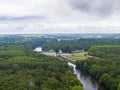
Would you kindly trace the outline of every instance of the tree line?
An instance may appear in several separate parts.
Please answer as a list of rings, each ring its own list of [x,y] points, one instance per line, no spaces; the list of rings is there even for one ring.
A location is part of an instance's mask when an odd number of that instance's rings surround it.
[[[104,39],[106,38],[101,39],[93,38],[92,39],[86,38],[81,38],[83,39],[73,40],[66,40],[56,41],[58,40],[50,41],[45,41],[45,42],[41,44],[41,46],[43,49],[44,50],[48,50],[52,49],[56,51],[57,53],[59,50],[60,49],[64,51],[62,52],[70,52],[76,50],[83,50],[88,51],[91,46],[98,45],[119,45],[120,43],[120,39],[114,39],[108,38]]]
[[[26,42],[19,42],[15,43],[9,44],[2,46],[0,46],[0,90],[83,90],[83,88],[81,84],[77,78],[74,74],[71,68],[72,67],[69,67],[67,63],[68,62],[62,61],[54,57],[46,56],[32,50],[32,48],[33,44]]]
[[[89,58],[87,60],[79,61],[76,62],[78,70],[79,69],[85,71],[95,78],[96,80],[108,90],[120,90],[120,54],[119,56],[120,52],[120,45],[98,45],[100,46],[94,45],[96,46],[92,46],[88,51],[90,52],[87,52],[91,55],[98,57],[102,58],[101,59],[97,59]]]

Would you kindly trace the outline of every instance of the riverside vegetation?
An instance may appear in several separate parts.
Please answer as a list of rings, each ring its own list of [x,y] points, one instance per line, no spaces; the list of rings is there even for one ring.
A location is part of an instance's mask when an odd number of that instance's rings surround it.
[[[68,62],[62,61],[54,57],[46,56],[32,50],[32,44],[27,42],[19,42],[15,43],[3,45],[0,46],[0,90],[83,90],[83,88],[76,76],[74,74],[71,68],[72,67],[69,67],[67,63]]]
[[[99,81],[100,84],[104,86],[107,90],[120,90],[120,54],[119,56],[120,52],[120,45],[102,45],[98,46],[97,45],[93,46],[88,50],[89,54],[90,55],[98,57],[102,58],[101,59],[89,58],[86,60],[78,61],[76,62],[78,70],[79,69],[85,71],[95,78],[95,79]]]
[[[40,46],[44,49],[42,50],[47,50],[54,49],[57,53],[59,49],[63,50],[63,52],[71,52],[75,50],[81,50],[83,49],[88,52],[88,54],[95,57],[99,57],[99,59],[84,57],[82,53],[76,57],[70,57],[72,58],[76,58],[76,62],[77,68],[88,73],[93,77],[108,90],[120,90],[120,43],[120,39],[112,38],[111,35],[107,35],[111,37],[107,38],[85,38],[77,39],[73,40],[73,38],[68,40],[63,39],[59,41],[57,37],[54,38],[38,37],[27,36],[23,37],[25,35],[21,36],[14,36],[0,37],[0,86],[0,90],[11,90],[15,89],[22,90],[61,90],[82,90],[82,86],[75,76],[70,68],[69,66],[68,68],[67,62],[62,61],[53,57],[46,56],[31,50],[35,48]],[[60,35],[59,38],[61,37]]]
[[[65,41],[66,40],[52,42],[48,42],[43,44],[43,48],[47,49],[45,50],[52,48],[57,51],[59,48],[63,50],[65,52],[70,52],[74,50],[82,50],[82,49],[88,52],[89,55],[94,57],[98,57],[100,59],[82,57],[81,55],[76,56],[72,56],[68,58],[75,59],[76,61],[77,68],[88,73],[93,77],[103,86],[108,90],[120,90],[120,39],[108,38],[98,39],[94,38],[90,39],[86,38],[86,39],[71,40]],[[81,57],[84,59],[79,59]]]

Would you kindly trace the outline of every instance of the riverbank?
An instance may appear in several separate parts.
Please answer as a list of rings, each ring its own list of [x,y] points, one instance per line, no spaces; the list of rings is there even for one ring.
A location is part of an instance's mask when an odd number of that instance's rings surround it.
[[[103,89],[102,88],[94,78],[93,78],[88,74],[77,69],[76,68],[76,64],[75,66],[76,62],[76,61],[66,57],[73,56],[69,53],[70,54],[66,53],[68,54],[58,54],[56,57],[62,60],[64,60],[68,61],[68,65],[73,67],[74,74],[77,76],[78,80],[82,83],[84,90],[105,90]]]
[[[100,85],[99,84],[95,79],[88,74],[84,72],[77,69],[76,70],[76,65],[72,63],[68,62],[68,65],[73,67],[74,74],[77,76],[78,80],[82,83],[84,90],[104,90],[106,89],[102,89],[104,88]]]
[[[52,62],[52,66],[51,64],[48,64],[46,68],[47,68],[47,72],[50,73],[47,75],[50,75],[50,78],[56,78],[54,79],[59,78],[57,80],[51,79],[49,79],[53,81],[51,82],[56,82],[52,85],[54,85],[58,84],[58,87],[55,87],[57,88],[53,90],[60,90],[61,90],[59,86],[61,86],[62,83],[62,90],[83,90],[82,84],[80,82],[74,74],[74,73],[70,67],[68,67],[67,62],[60,60],[60,57],[58,60],[58,57],[52,57],[54,56],[50,57],[50,55],[46,55],[47,58],[48,56],[48,62]],[[55,62],[53,61],[55,58],[56,61]],[[56,69],[58,71],[59,69],[59,72],[56,72]],[[61,64],[61,66],[57,66],[60,65]],[[61,74],[64,73],[64,75]],[[60,85],[58,83],[59,81]],[[39,52],[38,50],[37,52]],[[50,89],[52,90],[54,89]],[[65,87],[67,88],[64,88]]]

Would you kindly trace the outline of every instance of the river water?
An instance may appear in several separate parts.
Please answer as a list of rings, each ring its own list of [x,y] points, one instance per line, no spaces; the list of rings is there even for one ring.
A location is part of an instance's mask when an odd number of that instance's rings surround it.
[[[73,67],[74,75],[75,73],[77,77],[82,84],[84,89],[85,90],[106,90],[104,89],[100,86],[96,80],[86,73],[78,70],[76,69],[76,65],[69,62],[68,61],[68,65]],[[41,52],[42,50],[42,48],[40,47],[37,48],[33,51]]]
[[[96,80],[86,73],[84,72],[82,72],[76,69],[76,65],[69,62],[68,61],[68,65],[73,67],[74,73],[74,75],[75,73],[78,79],[79,79],[83,86],[84,90],[106,90],[104,89],[100,86]]]

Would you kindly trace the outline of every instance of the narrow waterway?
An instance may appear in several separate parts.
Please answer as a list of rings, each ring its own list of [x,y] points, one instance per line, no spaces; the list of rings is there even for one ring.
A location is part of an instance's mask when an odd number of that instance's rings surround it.
[[[75,73],[77,77],[82,84],[84,88],[84,90],[106,90],[104,89],[100,86],[96,80],[86,73],[78,70],[76,69],[76,65],[72,63],[68,62],[68,65],[73,67],[74,75]],[[34,52],[35,51],[40,52],[42,51],[42,48],[41,47],[35,48]]]
[[[82,84],[84,88],[84,90],[106,90],[104,89],[100,86],[96,80],[86,73],[84,72],[82,72],[76,69],[76,65],[69,62],[68,61],[68,65],[73,67],[74,73],[74,75],[75,73],[78,79],[79,79]]]

